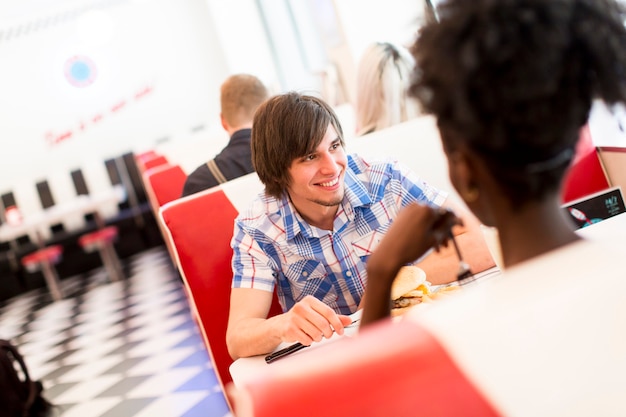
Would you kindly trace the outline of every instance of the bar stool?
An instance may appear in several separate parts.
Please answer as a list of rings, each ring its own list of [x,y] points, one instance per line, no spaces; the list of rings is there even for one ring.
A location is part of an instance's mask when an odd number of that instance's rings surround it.
[[[103,264],[111,281],[118,281],[123,278],[123,274],[120,262],[114,247],[113,243],[118,237],[118,228],[115,226],[107,226],[92,232],[82,235],[78,240],[79,245],[87,252],[91,252],[98,250]]]
[[[21,258],[21,264],[25,267],[28,272],[35,272],[41,270],[53,299],[57,301],[65,297],[61,288],[58,274],[54,265],[60,262],[64,248],[60,245],[52,245],[47,247],[37,250]]]

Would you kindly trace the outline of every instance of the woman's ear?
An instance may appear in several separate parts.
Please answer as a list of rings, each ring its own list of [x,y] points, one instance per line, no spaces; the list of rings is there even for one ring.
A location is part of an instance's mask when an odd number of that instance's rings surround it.
[[[470,155],[461,149],[457,149],[448,153],[449,176],[452,184],[460,196],[467,205],[473,203],[478,199],[480,192],[476,178],[476,163]]]

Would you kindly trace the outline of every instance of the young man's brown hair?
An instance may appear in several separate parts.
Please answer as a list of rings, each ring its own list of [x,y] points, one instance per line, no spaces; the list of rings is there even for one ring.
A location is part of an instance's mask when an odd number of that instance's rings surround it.
[[[319,98],[294,92],[290,92],[280,95],[274,96],[261,105],[254,116],[251,143],[253,164],[260,179],[265,186],[266,193],[277,198],[281,197],[290,182],[288,170],[294,160],[313,153],[322,140],[328,128],[329,124],[333,126],[340,140],[341,145],[345,146],[342,128],[337,116],[331,106]]]

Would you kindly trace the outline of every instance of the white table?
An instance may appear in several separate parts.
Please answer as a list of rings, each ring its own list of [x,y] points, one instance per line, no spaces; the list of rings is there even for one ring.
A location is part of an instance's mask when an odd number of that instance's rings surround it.
[[[113,202],[120,202],[126,199],[125,189],[119,184],[106,191],[89,195],[80,195],[73,199],[63,202],[24,218],[20,224],[14,225],[6,223],[0,226],[0,241],[9,241],[13,250],[15,247],[15,241],[19,236],[34,234],[36,242],[39,248],[43,248],[45,244],[45,230],[54,225],[73,215],[94,213],[99,229],[105,225],[99,213],[99,209],[102,205]],[[118,259],[111,244],[107,242],[99,247],[100,255],[104,264],[112,279],[119,280],[122,274]],[[45,262],[42,266],[42,272],[52,295],[55,300],[61,299],[63,294],[57,272],[53,265]],[[14,256],[14,261],[17,266],[17,260]]]
[[[21,236],[33,234],[37,237],[37,241],[41,244],[46,231],[50,226],[61,222],[68,217],[74,215],[79,214],[98,213],[100,206],[112,202],[120,202],[125,200],[126,194],[124,187],[119,184],[105,191],[88,195],[80,195],[73,199],[60,203],[31,215],[25,217],[20,225],[1,224],[0,229],[0,241],[12,241]]]
[[[620,245],[625,245],[626,241],[626,212],[605,220],[577,230],[578,234],[587,239],[600,239],[604,241],[613,242]],[[250,357],[237,359],[229,368],[233,381],[236,386],[241,384],[250,378],[256,376],[261,370],[272,365],[265,362],[265,355],[261,355]],[[294,356],[304,354],[319,345],[331,342],[342,337],[335,334],[332,338],[318,343],[294,353],[288,356]],[[499,272],[495,267],[493,270],[485,271],[485,278],[496,276]],[[355,327],[345,333],[349,336],[356,334],[359,329]],[[277,350],[290,344],[282,344]]]
[[[233,362],[229,369],[233,382],[236,386],[243,383],[248,379],[256,375],[265,368],[272,365],[265,362],[266,354],[256,356],[240,358]],[[350,337],[356,335],[358,331],[359,321],[345,329],[344,335],[340,336],[335,333],[330,339],[324,339],[320,342],[313,343],[311,346],[288,355],[289,357],[304,354],[319,346],[327,343],[331,343],[344,337]],[[500,273],[500,268],[494,267],[489,269],[475,274],[476,279],[467,283],[467,285],[474,285],[479,282],[497,277]],[[356,319],[360,320],[362,309],[350,316]],[[276,351],[291,345],[288,343],[283,343],[274,350]]]
[[[233,382],[236,386],[257,374],[261,370],[272,365],[265,362],[266,354],[250,357],[240,358],[233,362],[229,369]],[[357,321],[345,328],[342,337],[335,333],[330,339],[323,339],[319,342],[315,342],[310,346],[290,354],[285,357],[294,357],[303,354],[324,344],[331,343],[345,337],[355,336],[358,331],[359,321]],[[360,320],[362,311],[360,310],[352,314],[353,320]],[[276,351],[291,345],[291,343],[283,343],[274,350]],[[278,361],[283,360],[278,358]]]

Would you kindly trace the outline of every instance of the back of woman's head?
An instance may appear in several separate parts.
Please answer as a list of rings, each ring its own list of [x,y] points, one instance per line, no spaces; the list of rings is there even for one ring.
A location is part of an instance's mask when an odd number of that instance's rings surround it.
[[[254,117],[251,138],[252,161],[260,180],[265,186],[265,192],[269,195],[280,198],[291,181],[288,170],[294,160],[314,152],[326,133],[329,125],[333,126],[343,147],[345,145],[341,126],[336,114],[329,104],[317,97],[293,92],[289,92],[271,97],[258,108]]]
[[[412,49],[418,67],[410,92],[420,99],[424,110],[436,116],[445,146],[451,149],[460,140],[485,160],[501,187],[515,205],[531,200],[538,200],[558,190],[574,153],[580,129],[587,121],[593,98],[600,98],[611,104],[626,101],[626,33],[623,10],[612,0],[448,0],[438,9],[439,22],[424,27]]]
[[[362,135],[368,133],[406,121],[418,115],[419,111],[415,99],[407,97],[407,92],[414,68],[414,59],[406,48],[387,42],[370,44],[363,54],[359,62],[357,76],[357,96],[356,115],[357,135]]]

